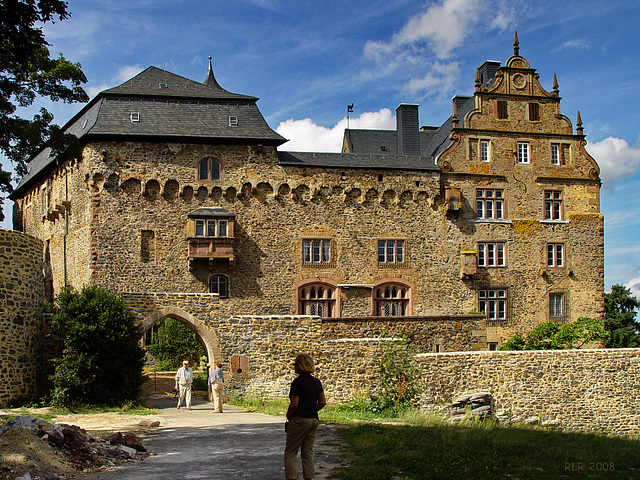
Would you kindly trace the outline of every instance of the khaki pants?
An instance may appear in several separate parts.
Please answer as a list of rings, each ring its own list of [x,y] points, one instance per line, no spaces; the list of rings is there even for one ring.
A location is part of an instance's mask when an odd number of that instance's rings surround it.
[[[179,387],[179,394],[178,405],[179,407],[182,403],[184,398],[187,407],[191,409],[191,389],[192,385],[188,384],[184,385],[180,384]]]
[[[303,478],[310,479],[315,476],[313,457],[313,446],[318,426],[318,419],[314,418],[304,418],[296,416],[292,416],[289,423],[284,454],[285,480],[298,479],[298,472],[296,464],[296,460],[298,449],[301,450],[303,473]]]
[[[214,406],[214,411],[222,414],[222,404],[223,406],[222,396],[224,385],[216,380],[214,384],[211,385],[212,389],[213,402]]]

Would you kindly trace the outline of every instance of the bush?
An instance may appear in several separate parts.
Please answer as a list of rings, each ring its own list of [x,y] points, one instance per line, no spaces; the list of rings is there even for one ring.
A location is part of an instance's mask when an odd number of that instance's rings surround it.
[[[534,328],[524,339],[520,334],[516,333],[505,342],[499,350],[545,350],[568,349],[580,348],[588,344],[606,342],[608,338],[608,333],[604,328],[604,322],[587,317],[580,317],[574,322],[567,324],[561,324],[549,321],[541,324]]]
[[[399,334],[397,340],[390,340],[382,343],[380,361],[378,368],[378,390],[371,398],[371,408],[374,413],[384,412],[390,415],[396,415],[414,407],[416,398],[419,392],[418,386],[419,370],[414,360],[415,350],[409,346],[409,338],[403,334]]]
[[[141,335],[141,331],[132,315],[121,300],[105,289],[95,286],[86,286],[79,293],[67,286],[56,298],[53,307],[52,323],[63,345],[62,357],[53,359],[55,370],[53,377],[54,387],[51,397],[52,404],[59,405],[90,404],[116,406],[138,399],[142,382],[142,372],[144,352],[138,345]]]

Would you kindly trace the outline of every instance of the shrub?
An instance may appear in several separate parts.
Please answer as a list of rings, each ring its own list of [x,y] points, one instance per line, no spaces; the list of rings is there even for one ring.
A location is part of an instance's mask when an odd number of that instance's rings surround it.
[[[63,345],[62,357],[53,359],[55,370],[53,377],[54,387],[51,397],[52,404],[62,405],[87,404],[118,406],[130,401],[137,401],[140,391],[144,352],[138,345],[141,335],[140,329],[122,301],[107,290],[96,286],[87,286],[78,292],[67,286],[56,298],[53,307],[52,323]]]
[[[534,328],[524,339],[520,334],[516,333],[505,342],[500,348],[500,350],[548,350],[580,348],[588,344],[606,342],[608,338],[608,333],[604,328],[604,322],[587,317],[580,317],[574,322],[567,324],[561,324],[549,321],[541,324]]]
[[[378,391],[371,397],[372,403],[372,412],[385,412],[389,414],[397,414],[415,405],[415,400],[418,394],[418,386],[419,370],[414,360],[415,350],[409,346],[409,337],[401,333],[398,339],[382,342],[380,361],[378,368]]]

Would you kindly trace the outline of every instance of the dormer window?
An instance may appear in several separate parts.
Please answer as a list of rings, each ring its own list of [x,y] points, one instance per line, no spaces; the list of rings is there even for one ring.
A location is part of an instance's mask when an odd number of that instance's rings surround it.
[[[139,122],[140,120],[140,116],[139,112],[131,112],[130,115],[130,120],[132,123],[135,122]]]
[[[229,116],[229,126],[237,126],[238,124],[238,117],[236,116]]]

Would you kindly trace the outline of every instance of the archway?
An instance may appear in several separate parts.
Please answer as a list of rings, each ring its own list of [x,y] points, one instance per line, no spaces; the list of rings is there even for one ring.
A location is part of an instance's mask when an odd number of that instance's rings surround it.
[[[190,314],[176,307],[163,307],[156,312],[150,315],[143,320],[141,324],[143,333],[157,323],[166,318],[172,318],[181,322],[185,325],[199,337],[204,345],[206,350],[209,363],[222,360],[221,350],[219,342],[214,332],[209,329],[202,321]]]

